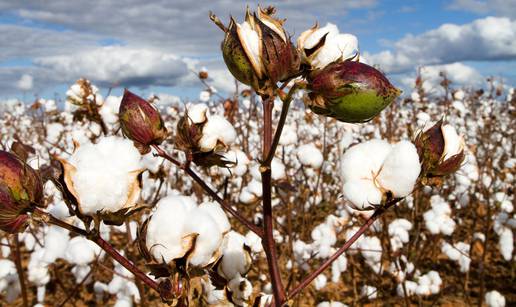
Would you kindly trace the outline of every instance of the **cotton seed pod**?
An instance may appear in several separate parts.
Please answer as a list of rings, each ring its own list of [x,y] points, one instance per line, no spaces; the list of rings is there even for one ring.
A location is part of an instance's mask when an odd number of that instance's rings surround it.
[[[245,20],[242,24],[238,24],[232,17],[226,30],[226,34],[221,46],[224,60],[229,70],[235,78],[241,82],[250,86],[260,93],[268,83],[275,83],[285,80],[298,73],[300,64],[300,58],[297,51],[292,44],[283,27],[283,21],[276,19],[272,16],[275,11],[273,8],[264,9],[258,8],[257,13],[253,14],[247,9]]]
[[[449,125],[443,125],[443,120],[439,120],[438,122],[428,129],[419,133],[416,137],[415,142],[423,169],[423,173],[425,177],[442,177],[453,173],[460,168],[465,158],[464,147],[465,146],[463,138],[457,134],[454,128]]]
[[[28,165],[13,154],[5,151],[0,151],[0,229],[10,233],[16,233],[24,230],[28,220],[28,216],[25,213],[29,212],[35,206],[43,206],[43,188],[41,180],[37,172]]]
[[[401,91],[393,86],[389,81],[381,72],[370,66],[359,62],[348,61],[328,65],[324,69],[315,71],[308,78],[310,91],[309,96],[305,103],[314,113],[335,118],[340,121],[352,123],[360,123],[369,121],[373,118],[394,101],[394,99],[400,95]]]
[[[134,141],[135,144],[142,154],[150,152],[150,145],[159,145],[164,141],[167,135],[167,130],[158,110],[149,102],[134,94],[126,89],[120,105],[119,114],[121,128],[125,136]]]

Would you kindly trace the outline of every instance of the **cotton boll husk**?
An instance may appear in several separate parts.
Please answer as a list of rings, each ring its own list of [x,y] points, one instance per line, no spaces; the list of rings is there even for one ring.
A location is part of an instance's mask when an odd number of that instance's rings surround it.
[[[406,141],[401,141],[394,146],[384,161],[380,172],[377,178],[378,181],[383,188],[392,192],[395,198],[399,198],[404,197],[411,193],[418,177],[421,169],[419,158],[416,147],[410,142]]]

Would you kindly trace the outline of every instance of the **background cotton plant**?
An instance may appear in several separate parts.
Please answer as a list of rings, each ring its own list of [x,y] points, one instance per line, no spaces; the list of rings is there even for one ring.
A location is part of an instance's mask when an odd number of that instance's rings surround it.
[[[84,78],[71,87],[69,96],[82,101],[64,110],[44,100],[34,106],[17,105],[0,116],[0,147],[24,159],[45,183],[39,207],[12,196],[11,182],[1,191],[11,208],[25,208],[13,214],[30,222],[17,227],[18,235],[2,234],[1,261],[7,260],[0,284],[9,286],[0,299],[22,304],[24,299],[35,303],[145,305],[165,301],[173,305],[265,305],[273,300],[293,305],[334,306],[369,304],[446,304],[450,302],[500,304],[514,300],[510,285],[515,229],[513,180],[514,166],[511,115],[514,110],[513,97],[448,87],[441,96],[428,95],[416,79],[414,92],[399,100],[397,88],[378,70],[359,62],[357,37],[341,34],[333,24],[308,31],[304,46],[294,45],[273,8],[263,8],[247,13],[244,23],[226,25],[214,15],[210,17],[224,32],[222,52],[231,74],[252,88],[240,88],[230,98],[212,86],[211,72],[205,69],[196,74],[205,86],[197,101],[179,100],[173,103],[164,95],[137,96],[137,113],[123,111],[124,97],[106,94]],[[358,93],[332,92],[341,85]],[[138,197],[129,197],[130,183],[138,190]],[[348,82],[358,75],[365,88]],[[313,42],[321,43],[316,50],[308,50]],[[309,64],[325,73],[306,69]],[[72,177],[70,164],[80,176]],[[449,85],[443,75],[442,88]]]

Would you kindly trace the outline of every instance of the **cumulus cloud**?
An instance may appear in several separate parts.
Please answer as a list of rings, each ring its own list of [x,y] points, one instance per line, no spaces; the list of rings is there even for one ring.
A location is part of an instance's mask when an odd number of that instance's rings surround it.
[[[499,16],[516,17],[516,0],[453,0],[448,6],[449,9],[456,10],[461,10],[468,11],[480,14],[489,14],[493,13],[499,15]]]
[[[33,87],[33,78],[31,75],[27,74],[23,74],[16,84],[19,89],[23,91],[28,91],[32,89]]]
[[[70,55],[65,55],[41,57],[34,60],[35,64],[55,73],[62,82],[69,82],[81,77],[85,77],[92,80],[102,86],[131,86],[166,85],[175,85],[188,75],[188,67],[187,62],[174,54],[151,49],[135,48],[120,46],[107,46],[88,51]]]
[[[451,63],[451,64],[423,66],[420,70],[423,83],[423,87],[426,93],[439,95],[443,93],[443,89],[440,85],[440,82],[444,79],[440,75],[441,72],[445,73],[448,79],[452,82],[452,86],[480,86],[485,78],[474,68],[463,63]],[[396,78],[407,93],[410,93],[410,89],[414,87],[416,75],[415,73],[401,75]]]
[[[516,59],[516,21],[503,17],[485,17],[464,25],[444,24],[438,28],[418,35],[408,35],[393,44],[393,50],[385,51],[374,54],[364,54],[370,63],[378,65],[383,70],[390,73],[397,73],[412,70],[415,66],[424,65],[453,63],[458,61],[507,60]]]

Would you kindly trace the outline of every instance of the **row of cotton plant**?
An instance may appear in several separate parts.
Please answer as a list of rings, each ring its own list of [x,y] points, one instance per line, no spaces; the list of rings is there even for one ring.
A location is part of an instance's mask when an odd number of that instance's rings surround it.
[[[214,15],[210,17],[225,33],[222,49],[225,64],[237,80],[251,87],[238,94],[237,101],[219,101],[212,86],[202,91],[198,102],[162,106],[159,95],[145,99],[126,90],[123,95],[102,97],[99,89],[85,79],[80,79],[67,90],[65,108],[58,108],[56,101],[40,99],[31,105],[16,104],[0,118],[0,227],[3,232],[0,265],[0,289],[3,300],[27,305],[78,302],[124,306],[160,301],[175,305],[298,305],[343,306],[371,302],[399,304],[445,302],[456,298],[468,305],[478,301],[499,307],[516,299],[507,280],[513,275],[514,215],[514,98],[489,98],[459,89],[450,97],[427,97],[415,92],[410,98],[395,100],[399,92],[380,71],[361,62],[356,36],[340,33],[334,25],[309,29],[293,44],[271,7],[253,12],[248,11],[243,24],[231,19],[228,27]],[[203,69],[198,76],[209,83],[209,73]]]

